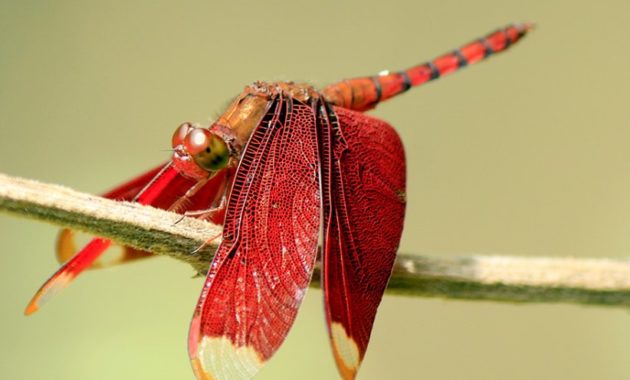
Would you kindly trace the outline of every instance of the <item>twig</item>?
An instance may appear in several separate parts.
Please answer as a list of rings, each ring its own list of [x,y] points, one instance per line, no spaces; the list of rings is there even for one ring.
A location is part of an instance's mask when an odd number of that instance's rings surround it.
[[[476,256],[457,258],[438,258],[399,254],[388,289],[389,293],[417,296],[475,300],[488,300],[518,303],[533,302],[554,302],[586,304],[604,306],[630,306],[630,260],[596,259],[531,258]],[[178,223],[180,215],[149,207],[127,202],[118,202],[82,193],[60,186],[7,176],[0,173],[0,210],[88,232],[112,239],[135,248],[173,257],[191,264],[200,273],[206,272],[219,239],[197,252],[193,253],[204,241],[220,233],[222,227],[192,218],[185,218]],[[319,274],[317,269],[314,284],[318,284]]]

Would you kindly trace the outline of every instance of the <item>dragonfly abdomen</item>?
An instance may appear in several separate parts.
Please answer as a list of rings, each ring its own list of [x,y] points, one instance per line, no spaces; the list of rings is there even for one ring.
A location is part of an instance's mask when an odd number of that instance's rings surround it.
[[[322,92],[326,100],[332,104],[352,110],[363,111],[373,108],[379,103],[404,92],[411,88],[458,70],[466,66],[480,61],[496,53],[503,51],[521,39],[534,25],[527,23],[525,24],[513,24],[489,34],[482,38],[469,43],[449,53],[443,55],[433,60],[402,71],[392,72],[385,71],[375,76],[350,79],[327,86]]]

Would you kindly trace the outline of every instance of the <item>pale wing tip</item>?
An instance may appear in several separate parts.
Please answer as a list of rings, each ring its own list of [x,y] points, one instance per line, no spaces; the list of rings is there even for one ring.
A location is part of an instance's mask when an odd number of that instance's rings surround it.
[[[32,300],[27,306],[24,311],[24,315],[27,316],[28,316],[38,311],[39,309],[39,307],[35,300]]]
[[[351,380],[355,379],[361,363],[362,357],[359,347],[353,338],[348,335],[343,325],[337,322],[332,322],[330,325],[331,336],[333,348],[333,352],[339,372],[344,380]]]
[[[193,368],[193,371],[195,375],[198,380],[214,380],[214,378],[208,373],[204,370],[200,360],[198,359],[200,358],[194,358],[190,360]]]
[[[260,354],[254,347],[248,346],[235,346],[229,337],[225,336],[202,336],[196,347],[196,352],[191,352],[191,363],[195,374],[198,380],[244,380],[253,378],[263,365],[265,361]]]
[[[32,298],[24,311],[24,315],[28,316],[36,312],[49,300],[68,286],[75,277],[63,272],[58,272],[45,283],[40,288]]]

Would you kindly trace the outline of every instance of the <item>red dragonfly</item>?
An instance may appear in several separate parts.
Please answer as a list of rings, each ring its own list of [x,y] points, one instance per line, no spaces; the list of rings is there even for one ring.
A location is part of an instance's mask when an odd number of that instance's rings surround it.
[[[206,128],[189,123],[180,124],[172,137],[173,155],[170,161],[105,194],[107,198],[133,201],[224,224],[222,240],[211,265],[190,325],[189,353],[197,379],[250,379],[281,345],[293,323],[311,277],[318,254],[321,248],[322,281],[328,330],[337,366],[343,379],[354,379],[366,351],[377,309],[389,279],[402,232],[406,200],[404,150],[398,135],[388,123],[364,114],[381,102],[417,86],[502,51],[521,39],[531,28],[531,24],[517,24],[501,29],[434,60],[403,71],[345,80],[318,91],[307,84],[258,82],[246,87],[216,122]],[[57,255],[61,262],[66,262],[39,290],[24,312],[30,314],[87,268],[108,264],[98,258],[113,245],[109,239],[95,237],[75,255],[73,232],[63,229],[58,242]],[[122,246],[114,262],[125,262],[151,254]]]

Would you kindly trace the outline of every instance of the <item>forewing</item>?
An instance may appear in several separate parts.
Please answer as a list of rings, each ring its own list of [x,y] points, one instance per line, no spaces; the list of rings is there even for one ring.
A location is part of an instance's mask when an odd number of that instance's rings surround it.
[[[129,201],[163,168],[165,164],[162,164],[118,186],[102,195],[104,198]],[[77,247],[77,237],[75,231],[67,228],[62,228],[57,236],[56,255],[58,262],[62,264],[67,262],[78,252]],[[152,256],[152,254],[147,252],[137,250],[122,246],[114,245],[116,248],[112,262],[122,262],[139,258]],[[97,260],[91,267],[99,267],[103,266],[102,260]],[[87,238],[82,240],[88,241]]]
[[[288,99],[277,98],[271,105],[262,122],[256,127],[242,156],[228,203],[222,242],[212,263],[190,327],[189,352],[198,379],[250,379],[281,345],[294,321],[299,306],[310,280],[317,253],[321,204],[318,169],[319,165],[316,127],[313,107]]]
[[[227,171],[219,173],[209,181],[187,202],[181,205],[179,209],[173,211],[182,213],[189,210],[195,211],[207,209],[221,196]],[[110,199],[125,201],[132,201],[140,191],[144,189],[167,164],[164,163],[109,191],[101,196]],[[57,260],[62,264],[66,263],[79,252],[79,248],[88,243],[94,236],[65,228],[60,230],[57,240],[56,251]],[[106,248],[106,253],[98,255],[98,259],[91,263],[90,268],[99,268],[147,257],[154,257],[152,253],[113,243]],[[195,184],[195,180],[176,175],[164,190],[153,196],[146,202],[140,202],[158,208],[167,209],[185,194],[187,190]],[[223,220],[223,213],[216,213],[212,222],[220,224]]]
[[[69,229],[62,229],[58,236],[56,252],[58,260],[63,264],[38,290],[25,309],[25,314],[31,314],[37,311],[50,299],[65,288],[87,268],[98,268],[153,256],[152,253],[139,250],[117,244],[108,239],[88,235],[86,242],[81,249],[77,251],[76,232]],[[170,164],[166,164],[151,170],[103,195],[111,199],[134,201],[163,209],[167,209],[175,202],[181,199],[188,189],[195,185],[196,181],[182,176]],[[173,211],[183,212],[189,210],[206,210],[221,197],[226,184],[228,170],[224,170],[211,179],[193,196],[185,202],[179,202],[179,208]],[[222,223],[224,212],[212,213],[214,223]]]
[[[121,200],[126,200],[128,201],[132,199],[160,172],[167,163],[166,162],[149,170],[126,182],[102,194],[102,197],[110,199]]]
[[[382,121],[354,111],[337,108],[328,110],[323,142],[326,148],[322,156],[323,166],[323,187],[325,222],[323,267],[322,276],[328,327],[338,368],[345,379],[354,379],[365,354],[377,309],[389,279],[402,232],[405,206],[405,164],[403,146],[397,134],[390,125]]]

